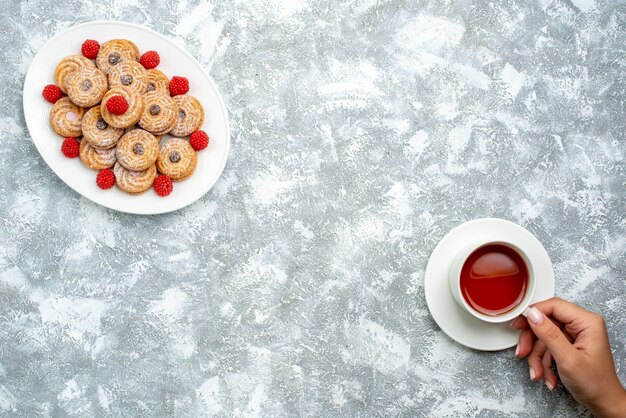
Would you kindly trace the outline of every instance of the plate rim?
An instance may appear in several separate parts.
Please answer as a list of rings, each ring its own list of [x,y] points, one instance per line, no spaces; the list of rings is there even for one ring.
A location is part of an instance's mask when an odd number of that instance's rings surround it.
[[[516,343],[496,346],[486,348],[477,344],[467,343],[458,339],[456,336],[451,335],[441,326],[440,322],[433,314],[431,307],[428,301],[429,300],[427,288],[429,288],[427,277],[433,261],[433,255],[440,247],[445,239],[451,236],[461,228],[476,223],[489,223],[494,222],[508,224],[518,229],[522,232],[528,234],[530,238],[536,242],[546,257],[552,272],[551,276],[552,286],[551,292],[554,296],[554,275],[553,264],[547,251],[543,245],[534,234],[522,226],[509,220],[500,218],[487,217],[485,218],[479,218],[470,220],[457,225],[451,229],[440,239],[430,255],[428,261],[424,274],[424,297],[431,317],[443,333],[449,338],[461,345],[479,351],[492,352],[504,350],[513,347]],[[503,324],[492,324],[495,326]],[[534,299],[531,303],[535,303]]]
[[[62,182],[79,195],[95,204],[117,212],[138,215],[159,215],[177,211],[193,204],[206,195],[215,185],[222,175],[229,159],[231,146],[231,131],[229,114],[222,95],[215,82],[199,61],[183,47],[178,45],[166,36],[149,27],[129,22],[110,20],[94,20],[73,25],[56,33],[44,43],[33,57],[24,78],[22,97],[22,109],[28,133],[40,156],[51,170]],[[33,137],[32,131],[26,113],[27,100],[25,86],[33,82],[30,78],[34,77],[32,70],[40,55],[46,49],[59,37],[71,31],[84,27],[100,25],[112,25],[110,24],[129,27],[146,32],[159,38],[183,53],[201,72],[205,76],[216,93],[217,99],[223,113],[226,133],[224,155],[215,180],[209,185],[204,193],[199,194],[191,200],[182,204],[160,210],[158,206],[145,206],[143,211],[137,206],[127,206],[123,208],[114,207],[107,203],[98,202],[86,196],[62,178],[41,150],[37,142]]]

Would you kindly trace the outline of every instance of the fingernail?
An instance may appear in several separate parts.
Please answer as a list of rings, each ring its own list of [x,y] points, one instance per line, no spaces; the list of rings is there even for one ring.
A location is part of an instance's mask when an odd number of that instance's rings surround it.
[[[533,369],[531,367],[529,370],[531,380],[534,381],[535,379],[535,373]]]
[[[551,382],[547,380],[545,380],[545,384],[550,391],[554,391],[555,388]]]
[[[543,321],[543,315],[537,308],[533,307],[532,308],[528,308],[524,311],[524,315],[526,316],[529,321],[536,325],[540,325]]]
[[[519,355],[520,348],[518,344],[515,351],[515,356],[518,357]]]
[[[517,321],[515,320],[513,320],[509,325],[510,328],[513,328],[513,324]]]

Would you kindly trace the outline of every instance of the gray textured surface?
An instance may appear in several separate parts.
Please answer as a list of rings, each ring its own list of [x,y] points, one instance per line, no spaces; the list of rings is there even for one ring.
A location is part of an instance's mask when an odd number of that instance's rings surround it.
[[[514,358],[513,352],[479,353],[453,343],[434,324],[425,305],[422,281],[428,256],[440,238],[455,225],[477,217],[496,216],[527,226],[544,243],[554,262],[559,295],[606,314],[621,379],[626,380],[626,272],[625,169],[624,158],[626,5],[621,1],[596,3],[592,0],[406,2],[377,0],[335,2],[302,0],[196,1],[51,1],[3,2],[1,53],[0,157],[0,414],[30,416],[274,415],[373,416],[585,416],[564,390],[550,395],[542,384],[529,382],[527,364]],[[52,34],[75,23],[97,19],[132,20],[177,39],[210,70],[225,98],[231,116],[233,149],[221,181],[202,201],[176,213],[157,217],[136,217],[108,211],[80,197],[57,179],[36,152],[23,121],[21,97],[23,78],[33,55]]]

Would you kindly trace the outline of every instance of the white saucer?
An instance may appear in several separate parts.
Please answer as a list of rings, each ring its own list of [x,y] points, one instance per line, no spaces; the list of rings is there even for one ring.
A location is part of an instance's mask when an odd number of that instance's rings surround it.
[[[469,240],[487,240],[494,241],[505,239],[525,251],[533,263],[537,280],[535,293],[531,304],[554,296],[554,274],[551,261],[545,249],[535,236],[519,225],[502,219],[486,218],[467,222],[451,230],[436,246],[429,260],[426,270],[424,287],[427,304],[433,318],[439,327],[451,338],[461,344],[477,350],[494,351],[509,348],[517,344],[519,332],[509,328],[509,323],[493,324],[483,322],[467,313],[454,299],[450,291],[448,275],[451,263],[455,256]]]

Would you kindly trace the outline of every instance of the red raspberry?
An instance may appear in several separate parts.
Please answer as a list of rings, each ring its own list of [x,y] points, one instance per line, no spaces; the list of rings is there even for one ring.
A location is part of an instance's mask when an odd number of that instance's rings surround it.
[[[208,147],[209,142],[209,138],[207,134],[203,130],[199,130],[194,132],[190,136],[190,144],[195,151],[200,151]]]
[[[115,175],[112,170],[108,169],[103,169],[97,174],[96,181],[97,186],[103,190],[108,189],[114,186],[116,181]]]
[[[42,92],[42,96],[43,96],[45,100],[53,104],[61,98],[62,98],[63,94],[59,87],[53,84],[50,84],[45,86]]]
[[[95,59],[97,57],[100,47],[99,43],[94,40],[88,39],[83,42],[81,49],[82,54],[87,58],[91,59]]]
[[[164,197],[169,195],[173,190],[173,185],[171,180],[169,176],[163,175],[158,175],[153,183],[153,187],[157,195]]]
[[[160,58],[157,52],[155,51],[146,51],[140,58],[140,63],[147,69],[152,69],[158,66],[160,62]]]
[[[70,158],[75,158],[79,156],[79,143],[76,138],[65,138],[62,144],[61,150],[65,157]]]
[[[186,94],[189,90],[189,83],[187,79],[183,77],[175,76],[171,78],[170,85],[169,84],[171,96],[174,96]]]
[[[115,95],[108,99],[106,106],[108,111],[115,115],[122,115],[128,110],[129,106],[126,100],[123,96],[119,95]]]

